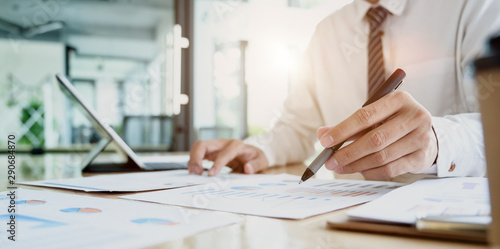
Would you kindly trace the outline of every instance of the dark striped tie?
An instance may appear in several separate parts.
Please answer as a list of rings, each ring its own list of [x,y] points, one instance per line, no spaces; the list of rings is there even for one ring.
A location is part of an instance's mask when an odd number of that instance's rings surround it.
[[[366,15],[367,20],[369,21],[370,27],[368,50],[368,97],[372,95],[375,91],[385,80],[385,76],[384,63],[382,42],[381,38],[384,32],[381,30],[381,26],[384,21],[389,13],[385,8],[380,6],[375,8],[370,8]]]

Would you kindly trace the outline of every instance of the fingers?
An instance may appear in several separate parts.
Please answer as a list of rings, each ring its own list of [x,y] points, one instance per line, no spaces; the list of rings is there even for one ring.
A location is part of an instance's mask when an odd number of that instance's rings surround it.
[[[244,164],[244,173],[249,174],[253,174],[263,170],[267,168],[268,164],[267,158],[265,156],[261,155],[262,156],[258,156],[256,159],[248,161],[248,162]]]
[[[201,168],[201,172],[203,171],[202,162],[205,156],[206,152],[206,145],[201,141],[196,141],[193,145],[190,151],[190,158],[187,164],[188,164],[188,169],[189,173],[202,174],[200,173],[199,172]]]
[[[216,158],[212,167],[208,172],[209,177],[210,176],[214,176],[218,174],[221,169],[238,156],[238,155],[241,151],[244,145],[243,141],[237,140],[231,140],[226,144],[222,150],[220,150]]]
[[[379,167],[390,163],[402,157],[410,154],[416,151],[420,148],[420,140],[422,133],[414,131],[399,140],[393,143],[386,148],[371,154],[360,159],[354,162],[344,166],[333,169],[336,173],[343,174],[350,174],[365,171],[370,169]]]
[[[261,150],[253,146],[245,144],[242,140],[233,139],[235,140],[219,139],[217,140],[198,141],[194,143],[190,153],[190,159],[188,162],[188,169],[190,173],[201,174],[203,173],[202,160],[207,159],[215,162],[210,170],[209,169],[208,176],[213,176],[220,172],[221,169],[226,165],[230,167],[234,170],[244,171],[246,173],[251,174],[256,173],[267,168],[268,164],[267,158]]]
[[[203,159],[210,159],[214,157],[214,153],[222,148],[227,141],[228,140],[220,139],[221,140],[216,140],[196,141],[193,145],[190,151],[190,158],[188,162],[188,170],[190,173],[201,174],[203,173],[203,168],[202,163]]]
[[[320,138],[321,145],[325,147],[331,147],[345,140],[346,140],[360,132],[387,119],[410,101],[413,101],[412,97],[407,93],[403,92],[394,92],[387,95],[375,102],[358,110],[348,118],[339,124],[323,134]]]
[[[332,126],[326,126],[318,128],[317,133],[317,137],[320,138],[329,130],[334,127]]]
[[[240,140],[231,140],[218,154],[216,159],[214,160],[214,164],[208,173],[209,176],[213,176],[217,174],[225,165],[227,165],[234,169],[242,169],[244,173],[249,174],[253,174],[263,170],[267,168],[268,164],[267,158],[261,150],[255,147],[248,145],[244,143]]]
[[[342,167],[352,163],[373,153],[378,152],[380,156],[384,156],[384,148],[385,148],[399,140],[414,130],[419,127],[419,123],[413,121],[414,115],[410,111],[399,115],[389,120],[373,130],[372,130],[354,142],[337,151],[333,156],[337,163],[336,167]],[[336,165],[330,164],[326,164],[326,167],[330,169],[334,169]]]
[[[397,176],[411,171],[411,168],[419,167],[420,162],[421,162],[423,157],[425,157],[423,152],[419,150],[408,155],[400,158],[384,166],[379,167],[370,169],[362,172],[361,173],[366,180],[389,180]]]
[[[342,174],[360,172],[369,179],[388,179],[407,172],[420,173],[432,166],[437,154],[437,142],[432,130],[432,119],[430,113],[407,93],[391,93],[378,101],[359,110],[353,115],[338,125],[325,132],[324,128],[318,130],[318,135],[323,134],[321,138],[322,145],[329,147],[328,140],[336,144],[356,134],[360,134],[364,131],[370,130],[352,143],[337,151],[325,164],[327,168]]]

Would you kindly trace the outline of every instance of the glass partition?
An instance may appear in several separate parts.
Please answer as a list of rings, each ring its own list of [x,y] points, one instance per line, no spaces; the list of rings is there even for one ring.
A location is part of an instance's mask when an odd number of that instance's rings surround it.
[[[174,0],[152,0],[110,1],[87,0],[75,1],[69,0],[27,1],[4,0],[0,9],[0,90],[0,114],[3,118],[0,122],[0,145],[6,144],[7,134],[14,133],[18,140],[18,148],[28,150],[35,149],[54,150],[89,149],[99,138],[89,122],[60,92],[54,76],[57,72],[68,76],[73,84],[89,105],[94,108],[102,119],[108,123],[130,144],[137,149],[165,151],[171,147],[173,128],[172,123],[173,115],[172,106],[174,58],[173,48],[175,15]]]

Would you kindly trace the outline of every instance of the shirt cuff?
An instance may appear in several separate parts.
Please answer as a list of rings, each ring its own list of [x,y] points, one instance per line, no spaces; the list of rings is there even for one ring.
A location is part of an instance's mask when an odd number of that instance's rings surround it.
[[[435,164],[433,164],[429,169],[424,172],[420,173],[423,174],[428,174],[437,175],[437,165]]]
[[[459,159],[458,155],[464,156],[468,153],[463,148],[461,139],[457,136],[456,132],[460,129],[458,124],[444,118],[438,117],[432,117],[432,123],[437,137],[439,152],[435,165],[437,169],[437,174],[439,177],[458,176],[466,176],[468,168],[467,166],[461,164],[458,160]]]
[[[268,133],[265,133],[267,134],[263,134],[254,136],[247,137],[247,138],[243,140],[244,143],[255,147],[261,150],[267,158],[269,166],[272,166],[277,165],[277,161],[272,150],[271,142],[271,138],[270,138]]]

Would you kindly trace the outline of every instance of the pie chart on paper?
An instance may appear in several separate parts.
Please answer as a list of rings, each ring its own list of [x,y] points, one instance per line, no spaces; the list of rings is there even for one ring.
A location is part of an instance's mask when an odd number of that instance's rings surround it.
[[[92,208],[68,208],[67,209],[63,209],[59,210],[62,212],[69,213],[101,213],[102,211],[98,209]]]
[[[19,201],[16,201],[16,204],[22,205],[20,204],[33,205],[41,205],[46,203],[45,201],[39,200],[23,200]]]

